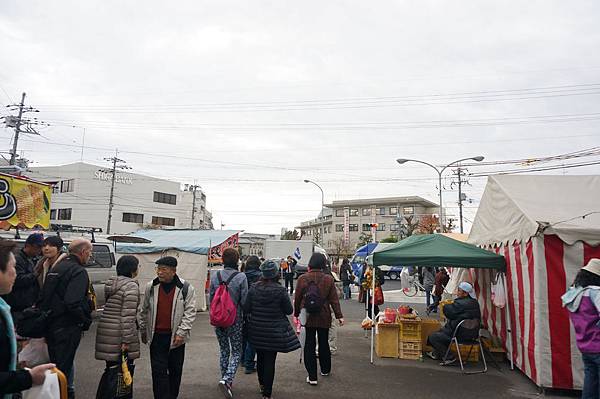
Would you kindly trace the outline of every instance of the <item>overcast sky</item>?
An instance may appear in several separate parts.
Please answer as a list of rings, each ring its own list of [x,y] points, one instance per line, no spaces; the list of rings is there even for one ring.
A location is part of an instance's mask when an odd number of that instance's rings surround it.
[[[27,103],[41,110],[36,116],[52,125],[41,129],[42,137],[26,137],[20,144],[23,155],[39,165],[55,165],[79,161],[85,127],[84,161],[99,164],[117,148],[135,172],[201,185],[207,195],[215,226],[258,232],[276,232],[316,216],[320,209],[320,192],[302,179],[317,181],[325,190],[325,201],[417,194],[437,203],[435,171],[415,164],[397,165],[395,159],[403,156],[442,165],[460,158],[483,155],[487,161],[513,160],[567,153],[600,145],[600,23],[599,1],[377,1],[183,1],[173,2],[73,1],[1,1],[0,6],[0,105],[18,102],[21,92],[27,91]],[[465,190],[473,201],[464,212],[468,221],[473,219],[486,179],[478,177]],[[450,214],[457,214],[456,195],[447,179],[444,198]],[[599,165],[551,172],[561,174],[599,174]],[[525,168],[514,164],[500,167],[482,166],[468,168],[473,173]],[[0,127],[0,148],[8,150],[13,131]],[[598,155],[577,161],[599,160]]]

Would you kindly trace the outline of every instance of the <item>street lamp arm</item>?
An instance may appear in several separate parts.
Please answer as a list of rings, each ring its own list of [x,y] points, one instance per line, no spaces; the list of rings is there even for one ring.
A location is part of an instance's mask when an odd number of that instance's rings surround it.
[[[428,166],[432,168],[440,175],[441,175],[441,173],[439,169],[434,165],[427,162],[413,159],[397,159],[397,161],[399,164],[403,164],[407,162],[413,162],[423,164]]]
[[[480,162],[482,159],[483,161],[483,157],[467,157],[469,158],[460,159],[452,162],[443,167],[440,171],[440,175],[444,170],[456,164],[464,161],[473,160]]]

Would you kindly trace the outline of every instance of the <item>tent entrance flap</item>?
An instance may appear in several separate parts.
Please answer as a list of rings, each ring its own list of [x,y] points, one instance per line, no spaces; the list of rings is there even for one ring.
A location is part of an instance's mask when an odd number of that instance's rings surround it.
[[[387,265],[427,266],[440,267],[458,267],[506,270],[506,265],[504,257],[470,244],[458,241],[440,234],[428,234],[426,235],[414,235],[390,246],[375,250],[373,254],[373,262],[374,266]]]

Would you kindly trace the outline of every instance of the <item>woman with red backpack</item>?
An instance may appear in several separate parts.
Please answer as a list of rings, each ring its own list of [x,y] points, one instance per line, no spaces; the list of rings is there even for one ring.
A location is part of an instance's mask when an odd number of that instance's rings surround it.
[[[295,294],[294,307],[294,315],[299,318],[302,307],[307,310],[307,321],[305,326],[306,334],[306,339],[304,347],[304,362],[308,375],[306,382],[313,386],[318,384],[317,373],[316,346],[318,335],[319,349],[319,361],[322,376],[328,376],[331,372],[331,354],[328,340],[329,332],[332,322],[331,310],[339,322],[340,326],[344,324],[343,314],[342,314],[338,295],[333,277],[324,273],[327,262],[325,255],[318,253],[314,253],[309,260],[308,272],[299,277]]]

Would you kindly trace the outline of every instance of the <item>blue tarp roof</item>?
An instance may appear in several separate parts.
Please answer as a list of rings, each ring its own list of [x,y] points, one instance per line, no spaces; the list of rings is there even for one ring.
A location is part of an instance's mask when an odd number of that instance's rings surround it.
[[[181,230],[174,229],[170,230],[140,230],[131,234],[132,236],[143,237],[153,242],[145,244],[121,243],[117,243],[116,252],[129,254],[144,253],[154,253],[172,249],[204,255],[208,254],[209,248],[220,244],[240,231],[234,230]]]

